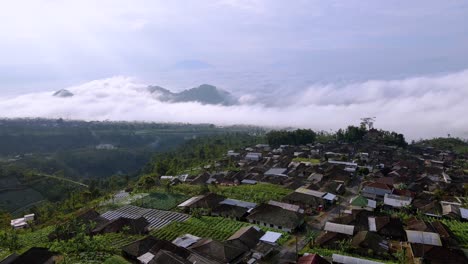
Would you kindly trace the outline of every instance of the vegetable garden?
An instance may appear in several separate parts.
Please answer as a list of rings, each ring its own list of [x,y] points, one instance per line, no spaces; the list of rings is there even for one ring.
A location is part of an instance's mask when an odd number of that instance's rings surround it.
[[[163,210],[171,210],[179,204],[190,198],[182,194],[174,193],[170,193],[154,192],[132,203],[134,205],[143,207],[148,208]]]
[[[180,236],[186,234],[191,234],[200,237],[209,238],[224,241],[241,228],[246,226],[250,226],[251,224],[219,217],[211,217],[205,216],[201,218],[191,218],[187,221],[183,222],[174,222],[164,228],[155,230],[150,234],[160,239],[163,239],[171,241]],[[289,234],[276,230],[263,227],[259,227],[265,231],[272,231],[279,232],[283,234],[279,242],[281,244],[289,239]]]

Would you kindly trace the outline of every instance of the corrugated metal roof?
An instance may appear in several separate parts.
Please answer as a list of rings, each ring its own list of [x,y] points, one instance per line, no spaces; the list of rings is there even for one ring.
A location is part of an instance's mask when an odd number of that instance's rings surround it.
[[[283,234],[276,232],[268,231],[260,238],[260,242],[261,241],[269,243],[276,243],[276,242],[282,235]]]
[[[224,204],[233,205],[246,208],[254,208],[258,205],[255,203],[249,202],[233,199],[226,199],[221,202],[220,203],[220,204]]]
[[[286,203],[279,202],[270,200],[268,203],[270,205],[272,205],[280,207],[283,209],[295,212],[299,212],[300,211],[300,207],[297,205],[290,204]]]
[[[296,188],[295,192],[301,193],[309,195],[316,197],[321,198],[326,195],[326,194],[327,193],[314,190],[307,189],[303,187],[301,187],[297,189]]]
[[[406,230],[407,237],[409,242],[414,243],[430,245],[438,246],[442,246],[442,243],[439,234],[430,232],[426,232],[410,230]]]
[[[378,262],[365,259],[348,256],[336,254],[333,254],[332,256],[333,262],[345,264],[383,264],[382,262]]]
[[[113,211],[108,211],[100,216],[108,220],[114,220],[123,217],[131,219],[137,219],[143,216],[149,223],[149,227],[153,229],[161,228],[175,221],[180,222],[187,220],[190,216],[185,214],[168,211],[153,209],[142,208],[137,206],[127,205]]]
[[[385,194],[384,199],[384,203],[385,205],[389,205],[393,207],[397,207],[397,208],[406,206],[410,205],[412,200],[410,197],[402,196],[391,194]]]
[[[327,231],[331,232],[340,233],[348,235],[353,235],[354,231],[354,226],[352,225],[347,225],[334,223],[330,222],[326,222],[324,230]]]
[[[264,173],[265,175],[282,176],[288,176],[286,175],[285,174],[286,170],[287,172],[287,168],[272,168],[270,169]]]

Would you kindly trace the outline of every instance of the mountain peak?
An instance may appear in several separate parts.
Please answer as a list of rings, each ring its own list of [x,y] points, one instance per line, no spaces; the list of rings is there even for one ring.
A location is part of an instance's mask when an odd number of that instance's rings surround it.
[[[75,95],[71,92],[65,89],[63,89],[56,91],[53,95],[53,96],[60,97],[71,97]]]
[[[220,89],[215,86],[207,84],[203,84],[199,86],[189,89],[183,91],[178,93],[174,93],[164,88],[157,86],[149,86],[148,89],[149,92],[156,95],[158,100],[162,101],[177,102],[198,102],[204,104],[214,104],[231,105],[237,103],[237,99],[235,99],[229,92]]]

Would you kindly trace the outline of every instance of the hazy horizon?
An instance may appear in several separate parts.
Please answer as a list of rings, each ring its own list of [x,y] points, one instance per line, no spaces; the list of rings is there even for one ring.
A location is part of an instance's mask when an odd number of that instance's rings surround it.
[[[468,2],[414,1],[299,1],[291,2],[270,0],[169,1],[95,1],[63,2],[34,0],[4,3],[0,14],[0,117],[57,117],[91,120],[131,120],[151,121],[303,127],[329,131],[350,124],[358,124],[361,117],[376,116],[376,127],[402,132],[412,138],[454,135],[468,139],[468,122],[464,116],[468,111],[468,29],[466,25]],[[143,91],[147,85],[158,85],[176,92],[206,83],[230,91],[241,103],[232,106],[204,105],[195,102],[181,103],[163,103]],[[56,98],[50,94],[61,89],[72,89],[77,96],[70,98]]]

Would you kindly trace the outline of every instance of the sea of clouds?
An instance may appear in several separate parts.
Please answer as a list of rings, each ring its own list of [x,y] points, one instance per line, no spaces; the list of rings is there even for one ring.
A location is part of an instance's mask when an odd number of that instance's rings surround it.
[[[352,124],[358,124],[361,117],[376,117],[375,127],[402,132],[410,139],[452,135],[468,139],[468,70],[434,76],[425,76],[389,81],[378,80],[342,85],[331,84],[311,86],[305,89],[278,92],[281,96],[270,97],[251,91],[246,94],[237,94],[240,103],[234,106],[204,105],[196,102],[180,103],[161,102],[147,91],[148,84],[139,82],[134,79],[121,76],[98,80],[67,88],[75,96],[64,98],[52,96],[54,91],[25,94],[17,96],[0,98],[0,117],[5,118],[41,117],[92,120],[112,120],[199,123],[212,123],[221,125],[238,124],[245,124],[278,127],[299,127],[330,131]]]

